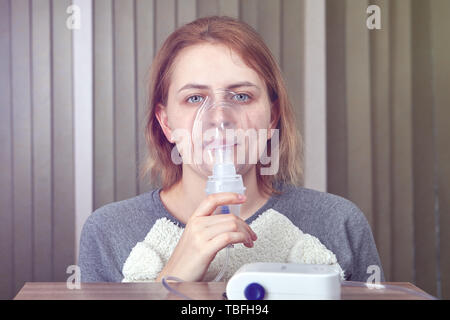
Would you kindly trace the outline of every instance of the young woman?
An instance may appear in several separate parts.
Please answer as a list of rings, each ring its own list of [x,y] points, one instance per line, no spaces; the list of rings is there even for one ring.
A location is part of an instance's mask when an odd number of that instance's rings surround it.
[[[329,264],[337,266],[346,280],[364,281],[368,278],[367,269],[369,265],[381,265],[370,227],[358,207],[342,197],[297,186],[301,178],[301,142],[280,70],[269,50],[259,35],[246,24],[228,17],[209,17],[199,19],[178,29],[169,36],[157,54],[151,66],[146,133],[149,155],[145,170],[162,183],[162,187],[126,200],[109,204],[96,210],[85,223],[81,238],[79,262],[82,282],[107,281],[159,281],[165,276],[174,276],[187,281],[212,281],[225,261],[224,248],[233,244],[229,265],[223,279],[227,281],[242,264],[254,262],[283,262]],[[246,189],[244,195],[233,193],[219,193],[207,196],[205,192],[207,177],[198,166],[187,160],[186,141],[175,134],[180,129],[190,132],[198,110],[207,97],[213,97],[224,89],[232,90],[232,97],[244,110],[248,128],[278,132],[277,156],[268,163],[246,164],[238,167]],[[212,214],[217,207],[231,204],[241,204],[240,217],[230,214]],[[177,163],[173,159],[174,146],[180,152],[183,163]],[[270,154],[272,134],[267,134],[264,142]],[[278,168],[271,174],[261,174],[263,169],[272,166]],[[381,271],[380,279],[385,280]]]

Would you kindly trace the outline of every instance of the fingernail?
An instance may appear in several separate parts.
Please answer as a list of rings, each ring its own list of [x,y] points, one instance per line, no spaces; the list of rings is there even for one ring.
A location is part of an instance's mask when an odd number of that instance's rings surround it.
[[[238,194],[237,198],[240,200],[244,200],[245,199],[245,195],[239,194]]]

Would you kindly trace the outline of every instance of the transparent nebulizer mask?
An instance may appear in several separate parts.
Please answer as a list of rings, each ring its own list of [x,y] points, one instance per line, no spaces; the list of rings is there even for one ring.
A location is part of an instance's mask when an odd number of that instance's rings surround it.
[[[243,184],[242,177],[238,172],[246,164],[235,161],[237,152],[245,152],[245,146],[241,146],[237,138],[237,130],[247,130],[247,119],[240,95],[230,90],[216,90],[211,94],[207,95],[198,110],[194,122],[192,132],[192,137],[194,157],[194,164],[199,172],[208,177],[205,192],[211,194],[222,192],[231,192],[244,194],[245,188]],[[240,209],[240,205],[230,205],[217,208],[215,213],[232,213],[238,216]]]

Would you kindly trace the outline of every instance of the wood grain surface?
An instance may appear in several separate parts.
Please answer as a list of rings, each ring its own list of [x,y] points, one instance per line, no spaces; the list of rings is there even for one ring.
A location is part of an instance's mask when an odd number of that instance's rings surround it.
[[[182,299],[171,293],[159,282],[145,283],[82,283],[80,289],[68,289],[66,283],[58,282],[49,283],[27,282],[14,299],[17,300],[169,300]],[[395,290],[390,290],[372,289],[356,287],[342,287],[341,300],[406,300],[425,299],[411,293]],[[186,282],[184,283],[170,283],[172,287],[195,300],[224,300],[223,293],[225,292],[226,282]],[[400,283],[392,283],[386,282],[385,284],[395,285],[418,292],[425,292],[412,284],[404,282]]]

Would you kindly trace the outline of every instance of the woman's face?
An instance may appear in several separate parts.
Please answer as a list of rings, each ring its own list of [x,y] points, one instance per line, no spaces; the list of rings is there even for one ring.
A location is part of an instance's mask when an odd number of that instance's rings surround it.
[[[271,105],[264,82],[255,71],[247,66],[238,54],[221,44],[200,44],[185,48],[178,55],[174,63],[168,91],[167,106],[159,106],[157,113],[158,119],[168,140],[175,143],[185,163],[192,163],[187,161],[187,150],[193,150],[192,146],[197,142],[192,134],[193,123],[196,118],[197,112],[207,96],[211,99],[219,99],[220,90],[228,89],[235,93],[234,98],[239,106],[240,125],[246,127],[242,129],[268,130],[264,142],[270,137],[270,129],[274,125],[271,121]],[[240,165],[239,170],[243,175],[252,165]],[[198,172],[198,166],[188,164]],[[246,144],[245,153],[249,153],[249,148]]]

